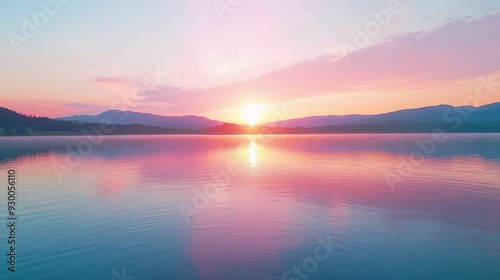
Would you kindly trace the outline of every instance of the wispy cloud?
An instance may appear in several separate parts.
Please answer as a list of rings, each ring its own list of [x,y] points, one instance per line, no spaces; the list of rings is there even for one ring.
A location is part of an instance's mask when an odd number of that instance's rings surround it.
[[[98,110],[105,110],[110,108],[105,107],[105,106],[89,104],[79,103],[66,103],[68,104],[64,104],[68,107],[81,109]]]
[[[141,80],[138,78],[123,76],[119,76],[121,77],[96,77],[93,81],[98,85],[110,88],[118,88],[133,87],[137,87],[141,84]]]
[[[495,72],[500,70],[500,57],[498,53],[499,37],[495,35],[500,28],[500,14],[491,14],[480,19],[455,21],[429,32],[420,32],[399,36],[388,41],[362,50],[342,58],[333,60],[331,54],[274,71],[251,80],[207,89],[184,89],[166,86],[161,86],[148,92],[147,101],[167,102],[185,110],[194,111],[218,110],[245,104],[257,100],[274,103],[337,93],[389,90],[390,91],[429,88],[437,87],[449,83],[473,78]]]

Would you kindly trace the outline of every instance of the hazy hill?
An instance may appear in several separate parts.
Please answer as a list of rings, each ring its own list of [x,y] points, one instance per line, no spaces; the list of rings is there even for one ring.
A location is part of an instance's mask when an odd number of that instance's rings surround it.
[[[453,123],[459,116],[463,122],[500,122],[500,102],[478,107],[466,106],[456,107],[445,105],[434,106],[412,109],[401,110],[388,113],[373,115],[351,115],[339,116],[335,115],[325,116],[316,116],[279,121],[265,124],[266,126],[277,127],[304,127],[308,128],[329,126],[334,125],[359,125],[376,124],[393,122],[401,123],[408,122],[431,123],[435,124],[440,123]]]
[[[476,107],[454,107],[447,105],[442,105],[415,109],[411,109],[376,115],[359,115],[312,117],[297,119],[251,127],[247,125],[229,124],[194,116],[174,117],[166,117],[140,113],[116,111],[108,111],[96,116],[78,116],[54,120],[49,118],[24,115],[0,106],[0,135],[81,135],[87,131],[100,129],[99,123],[112,123],[113,131],[109,134],[276,134],[357,133],[428,133],[438,129],[451,133],[500,132],[500,102],[475,108]]]
[[[182,129],[202,129],[208,127],[216,126],[222,124],[222,122],[211,120],[205,117],[193,116],[163,116],[146,113],[141,113],[129,111],[109,110],[95,116],[87,115],[81,115],[58,118],[58,120],[67,120],[83,122],[103,123],[124,124],[122,125],[135,124],[158,126],[167,128]]]
[[[44,117],[27,116],[16,112],[6,108],[0,107],[0,135],[10,136],[11,135],[78,135],[85,134],[85,131],[100,130],[100,125],[96,123],[92,123],[73,121],[55,120]],[[108,134],[172,134],[193,133],[190,131],[153,126],[135,124],[131,125],[112,125],[112,131]]]

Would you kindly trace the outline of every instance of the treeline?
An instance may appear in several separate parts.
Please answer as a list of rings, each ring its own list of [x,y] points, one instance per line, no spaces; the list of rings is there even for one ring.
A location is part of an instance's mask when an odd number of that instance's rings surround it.
[[[409,122],[386,122],[374,124],[356,125],[337,125],[308,128],[282,128],[280,133],[285,133],[296,134],[300,133],[307,134],[322,134],[345,133],[431,133],[437,130],[447,133],[500,133],[500,122],[476,122],[462,123],[457,126],[456,124],[443,122],[441,123],[419,122]]]
[[[227,134],[338,134],[342,133],[346,134],[351,133],[433,133],[435,130],[447,133],[500,133],[500,122],[473,122],[456,124],[450,123],[411,122],[386,122],[374,124],[352,125],[334,125],[308,128],[302,127],[270,127],[260,126],[252,127],[244,125],[230,124],[225,124],[205,129],[205,134],[218,134],[222,135]]]
[[[102,130],[103,124],[55,120],[44,117],[29,116],[15,112],[6,108],[0,107],[0,135],[6,136],[13,135],[79,135],[94,131],[99,131],[103,134],[116,135],[149,134],[212,134],[216,135],[233,134],[318,134],[353,133],[430,133],[436,130],[451,133],[500,133],[500,122],[473,122],[456,124],[444,122],[440,123],[418,122],[386,122],[374,124],[354,125],[335,125],[309,128],[299,127],[274,127],[241,125],[225,123],[220,125],[200,130],[185,130],[136,124],[128,125],[113,125],[109,129]]]
[[[76,135],[83,134],[88,131],[102,131],[102,124],[94,123],[86,123],[74,121],[63,121],[50,119],[46,117],[27,116],[16,112],[6,108],[0,107],[0,135],[8,136],[13,135],[53,135],[57,134],[66,135]],[[137,134],[178,134],[193,133],[190,131],[186,131],[155,126],[149,126],[136,124],[130,125],[113,125],[104,134],[116,135]]]

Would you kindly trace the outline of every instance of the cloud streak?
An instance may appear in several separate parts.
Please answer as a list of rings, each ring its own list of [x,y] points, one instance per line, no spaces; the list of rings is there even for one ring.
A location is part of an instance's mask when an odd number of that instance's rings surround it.
[[[102,86],[108,88],[119,88],[136,87],[140,85],[140,79],[132,77],[122,76],[118,76],[120,77],[97,77],[92,81],[95,83],[100,86]]]
[[[205,112],[241,106],[254,102],[277,103],[338,93],[370,91],[390,91],[424,89],[441,86],[448,83],[466,80],[498,71],[500,64],[498,49],[500,38],[495,36],[500,28],[500,13],[495,13],[473,20],[458,20],[431,31],[414,33],[399,36],[388,41],[339,58],[332,54],[323,56],[274,71],[251,80],[207,89],[184,89],[166,86],[160,86],[148,92],[146,101],[169,103],[172,110],[176,112],[188,111],[193,112]],[[103,81],[115,83],[126,83],[130,80],[111,79]]]

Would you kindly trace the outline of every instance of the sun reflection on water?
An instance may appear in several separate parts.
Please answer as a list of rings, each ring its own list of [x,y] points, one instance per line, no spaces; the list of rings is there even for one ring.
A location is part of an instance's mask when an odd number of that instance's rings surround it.
[[[250,142],[249,147],[249,161],[253,167],[257,166],[258,155],[258,151],[257,146],[255,142]]]

